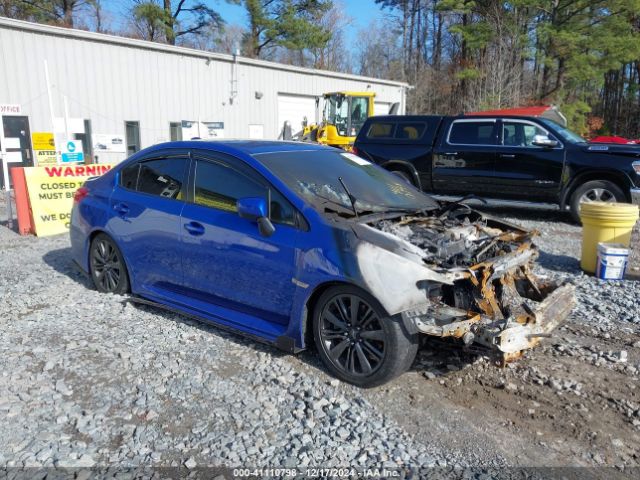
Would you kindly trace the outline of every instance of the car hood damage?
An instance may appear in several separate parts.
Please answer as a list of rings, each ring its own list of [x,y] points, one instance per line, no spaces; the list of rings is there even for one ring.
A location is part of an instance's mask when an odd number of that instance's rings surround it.
[[[432,336],[458,338],[468,347],[472,344],[495,351],[506,361],[518,358],[523,351],[536,345],[569,315],[575,303],[573,285],[562,285],[534,274],[532,269],[539,252],[531,240],[537,233],[485,216],[463,204],[446,202],[437,210],[415,214],[378,217],[355,225],[354,232],[361,240],[393,254],[396,259],[395,263],[376,248],[362,249],[369,254],[369,260],[360,262],[367,286],[388,291],[390,314],[398,314],[419,332]],[[407,299],[402,308],[397,302],[400,284]],[[419,268],[408,268],[408,263]]]

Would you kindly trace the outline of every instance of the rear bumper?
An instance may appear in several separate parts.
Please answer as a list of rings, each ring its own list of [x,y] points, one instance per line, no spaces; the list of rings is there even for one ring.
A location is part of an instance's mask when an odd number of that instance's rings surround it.
[[[636,205],[640,205],[640,188],[633,188],[630,190],[631,202],[631,203]]]

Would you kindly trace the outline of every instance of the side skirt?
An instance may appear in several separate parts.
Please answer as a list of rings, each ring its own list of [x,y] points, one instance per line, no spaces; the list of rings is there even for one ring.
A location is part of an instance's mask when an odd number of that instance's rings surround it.
[[[275,347],[288,353],[297,353],[304,349],[296,348],[293,339],[285,335],[278,336],[273,341],[260,336],[219,322],[201,315],[187,311],[183,309],[137,296],[129,296],[126,301],[149,306],[169,311],[176,314],[186,317],[199,322],[209,324],[228,332],[251,339],[259,343]]]

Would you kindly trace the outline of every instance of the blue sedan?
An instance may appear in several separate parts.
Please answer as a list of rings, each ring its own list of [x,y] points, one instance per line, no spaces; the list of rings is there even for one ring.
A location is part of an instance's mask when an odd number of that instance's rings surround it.
[[[445,335],[442,324],[459,325],[458,333],[471,335],[469,310],[477,309],[476,323],[486,324],[489,338],[491,322],[504,315],[490,315],[473,301],[473,292],[461,293],[471,283],[467,267],[498,254],[511,266],[526,268],[531,258],[515,248],[528,238],[524,231],[484,220],[479,213],[458,205],[442,205],[393,174],[353,154],[317,145],[288,142],[246,141],[185,141],[156,145],[135,154],[104,175],[89,181],[75,194],[70,231],[73,259],[92,279],[98,291],[131,295],[135,300],[181,312],[254,337],[295,353],[313,343],[331,374],[362,387],[380,385],[407,370],[415,357],[420,333]],[[449,309],[440,311],[435,326],[433,305],[444,305]],[[499,228],[512,233],[501,241]],[[503,254],[510,241],[514,255]]]

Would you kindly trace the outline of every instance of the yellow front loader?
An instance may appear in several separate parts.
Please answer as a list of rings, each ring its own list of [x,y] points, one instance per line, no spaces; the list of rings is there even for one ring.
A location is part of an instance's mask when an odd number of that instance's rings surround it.
[[[360,92],[342,91],[323,94],[324,104],[322,112],[322,119],[319,124],[305,125],[300,139],[304,141],[313,142],[336,147],[351,151],[355,138],[363,125],[367,118],[374,115],[374,92]],[[319,99],[316,100],[316,108],[318,108]]]

